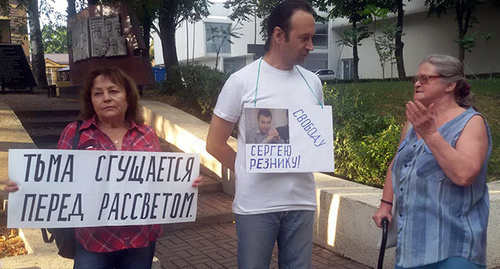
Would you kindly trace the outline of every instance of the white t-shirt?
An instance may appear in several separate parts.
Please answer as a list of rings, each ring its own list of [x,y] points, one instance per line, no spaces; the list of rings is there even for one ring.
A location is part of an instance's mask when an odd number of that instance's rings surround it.
[[[253,103],[256,98],[258,107],[275,108],[293,108],[308,105],[319,105],[318,100],[323,104],[322,84],[318,77],[311,72],[299,66],[290,70],[279,70],[269,65],[263,59],[261,63],[257,94],[256,93],[256,83],[260,59],[259,59],[230,76],[221,91],[214,112],[219,117],[229,122],[238,123],[238,149],[235,163],[236,183],[235,198],[233,204],[233,213],[245,215],[294,210],[315,210],[316,204],[315,182],[312,173],[278,173],[250,174],[245,172],[245,138],[246,134],[244,116],[244,104]],[[308,87],[307,83],[311,86],[312,92]],[[300,74],[296,69],[300,69]]]

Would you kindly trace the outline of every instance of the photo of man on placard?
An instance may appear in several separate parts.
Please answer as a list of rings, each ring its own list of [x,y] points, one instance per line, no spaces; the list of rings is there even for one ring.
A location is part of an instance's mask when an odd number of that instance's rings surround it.
[[[256,108],[246,108],[246,114],[248,115],[246,125],[247,123],[246,142],[248,144],[289,144],[288,117],[287,109],[278,109]]]

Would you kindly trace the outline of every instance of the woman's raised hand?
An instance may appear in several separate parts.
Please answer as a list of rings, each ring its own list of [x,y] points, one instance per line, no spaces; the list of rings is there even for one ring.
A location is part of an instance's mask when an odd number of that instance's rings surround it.
[[[409,101],[406,105],[406,116],[409,122],[413,125],[414,129],[418,135],[423,138],[427,137],[438,131],[435,121],[436,113],[434,104],[431,104],[428,109],[419,101]]]

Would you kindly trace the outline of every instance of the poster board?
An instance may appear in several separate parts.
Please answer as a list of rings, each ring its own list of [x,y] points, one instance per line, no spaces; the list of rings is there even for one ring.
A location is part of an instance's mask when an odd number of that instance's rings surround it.
[[[314,106],[287,108],[254,107],[252,103],[244,106],[245,111],[246,173],[293,172],[334,172],[334,157],[332,111],[331,106]]]
[[[18,184],[19,190],[9,195],[8,228],[44,228],[137,225],[186,222],[195,221],[197,206],[197,189],[190,186],[199,173],[199,154],[160,152],[113,151],[74,150],[33,150],[11,149],[9,153],[9,178]]]

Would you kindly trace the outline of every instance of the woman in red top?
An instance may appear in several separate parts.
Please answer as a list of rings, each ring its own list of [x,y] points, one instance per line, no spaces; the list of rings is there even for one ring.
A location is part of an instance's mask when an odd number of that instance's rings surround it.
[[[83,121],[79,129],[81,134],[77,149],[88,150],[143,151],[160,151],[159,141],[153,130],[145,124],[138,105],[139,96],[135,82],[122,71],[116,68],[105,67],[92,70],[86,80],[84,87],[82,117]],[[138,226],[114,226],[75,228],[76,243],[75,248],[74,268],[151,268],[155,249],[156,240],[162,233],[160,225],[142,225]],[[72,140],[76,133],[77,123],[73,122],[66,127],[61,136],[58,145],[58,149],[72,149]],[[9,180],[5,191],[16,191],[19,187]],[[201,178],[199,177],[193,182],[193,187],[201,186]]]

